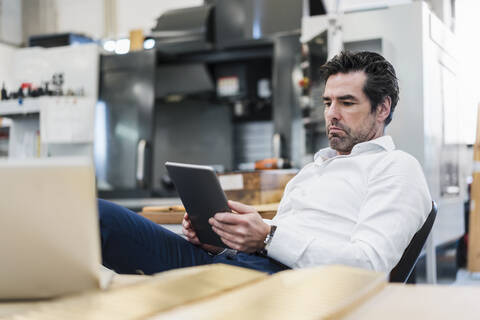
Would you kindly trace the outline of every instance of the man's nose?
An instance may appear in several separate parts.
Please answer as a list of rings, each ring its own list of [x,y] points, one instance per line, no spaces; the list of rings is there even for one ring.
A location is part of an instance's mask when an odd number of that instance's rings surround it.
[[[336,120],[340,120],[341,116],[340,111],[338,107],[338,104],[334,102],[333,101],[327,109],[326,107],[325,114],[325,118],[330,121],[334,119]]]

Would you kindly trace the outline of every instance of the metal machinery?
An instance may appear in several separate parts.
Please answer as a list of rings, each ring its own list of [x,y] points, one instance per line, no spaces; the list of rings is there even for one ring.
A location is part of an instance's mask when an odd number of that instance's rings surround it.
[[[98,189],[100,197],[108,198],[117,197],[146,197],[150,196],[151,178],[151,139],[153,132],[153,125],[152,116],[154,108],[155,94],[154,89],[156,56],[154,51],[144,51],[123,55],[102,55],[100,62],[101,66],[99,102],[96,111],[95,138],[94,154]]]
[[[155,122],[153,176],[153,190],[162,196],[175,194],[162,163],[167,160],[215,165],[220,170],[231,171],[259,159],[271,157],[272,153],[271,143],[273,132],[272,112],[276,89],[272,76],[276,67],[274,62],[275,42],[272,37],[279,32],[300,29],[302,10],[301,3],[282,1],[283,8],[278,8],[277,1],[267,0],[228,0],[211,2],[200,7],[174,10],[160,16],[153,31],[158,53],[156,91],[157,96]],[[297,47],[300,33],[297,31]]]
[[[315,68],[324,61],[325,51],[320,51],[319,46],[328,42],[328,52],[336,52],[338,43],[348,50],[367,50],[379,52],[395,66],[400,85],[400,100],[391,123],[385,132],[393,137],[397,147],[415,156],[423,167],[433,199],[438,203],[439,211],[432,236],[427,244],[427,280],[432,283],[436,281],[435,246],[457,240],[464,232],[463,203],[466,189],[465,180],[466,174],[459,165],[463,151],[459,141],[456,103],[457,101],[455,48],[453,35],[429,9],[424,2],[414,2],[409,4],[369,11],[355,12],[336,15],[305,17],[302,23],[302,43],[310,50],[305,71],[312,77],[310,93],[314,99],[322,89],[320,80],[315,73]],[[315,135],[310,135],[314,138],[309,141],[317,147],[322,144],[321,138],[315,139]],[[316,131],[322,131],[321,127],[316,126]]]
[[[301,116],[298,102],[300,90],[297,83],[301,78],[300,62],[301,58],[300,31],[303,9],[301,1],[279,0],[221,0],[205,2],[202,6],[168,11],[159,17],[151,35],[156,41],[155,49],[123,55],[104,55],[101,60],[100,105],[100,129],[97,134],[103,135],[106,143],[95,151],[99,194],[107,198],[166,197],[176,194],[163,166],[166,160],[214,165],[220,170],[228,171],[245,168],[247,163],[273,156],[272,138],[276,132],[277,148],[276,155],[289,159],[297,167],[301,166],[302,151]],[[313,4],[310,13],[324,13],[323,5]]]

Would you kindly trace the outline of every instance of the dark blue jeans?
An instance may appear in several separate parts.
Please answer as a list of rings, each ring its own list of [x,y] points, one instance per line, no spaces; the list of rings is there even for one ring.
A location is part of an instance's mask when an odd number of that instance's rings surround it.
[[[244,253],[211,255],[206,251],[192,244],[178,235],[125,208],[104,200],[98,200],[102,248],[102,259],[105,266],[119,273],[133,274],[138,273],[151,274],[177,268],[218,263],[223,263],[257,270],[269,273],[275,273],[289,268],[276,261],[261,255]]]

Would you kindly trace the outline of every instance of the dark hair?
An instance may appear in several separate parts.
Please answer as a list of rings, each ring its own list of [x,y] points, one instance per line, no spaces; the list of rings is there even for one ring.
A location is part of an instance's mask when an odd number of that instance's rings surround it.
[[[347,73],[357,71],[364,71],[367,77],[363,90],[371,104],[372,112],[374,112],[379,104],[388,96],[391,98],[391,108],[390,113],[385,120],[385,126],[391,122],[393,113],[399,99],[399,91],[398,80],[393,66],[381,55],[373,52],[364,51],[352,53],[353,52],[343,51],[320,67],[320,71],[327,82],[329,76],[341,73]]]

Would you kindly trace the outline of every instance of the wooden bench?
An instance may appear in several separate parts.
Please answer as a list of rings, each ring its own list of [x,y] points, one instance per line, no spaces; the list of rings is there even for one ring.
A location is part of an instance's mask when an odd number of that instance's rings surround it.
[[[158,224],[181,224],[183,217],[185,213],[185,208],[180,205],[175,206],[148,206],[143,208],[139,214],[148,219]],[[259,213],[264,219],[272,219],[275,215],[277,211],[279,203],[273,203],[269,204],[252,205]]]

